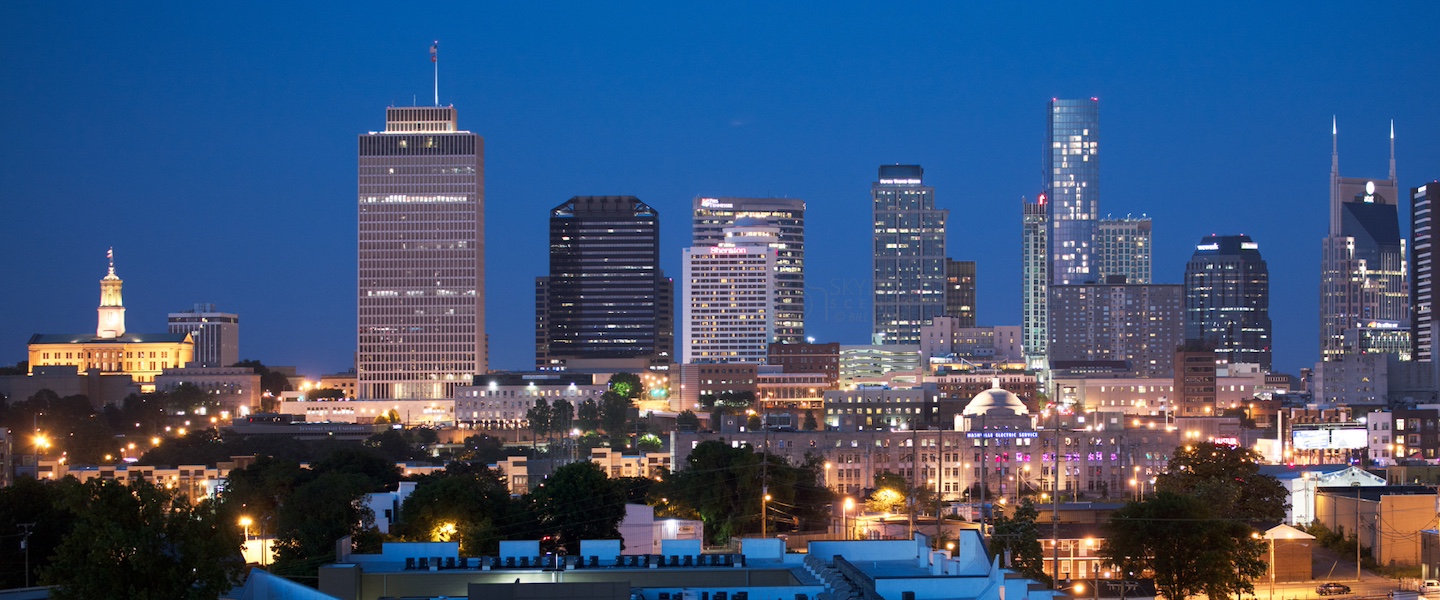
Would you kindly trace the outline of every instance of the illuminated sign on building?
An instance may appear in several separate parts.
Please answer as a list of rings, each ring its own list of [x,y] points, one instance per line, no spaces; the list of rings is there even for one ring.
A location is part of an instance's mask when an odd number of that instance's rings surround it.
[[[1038,432],[1030,431],[985,431],[983,432],[967,432],[965,437],[974,439],[979,438],[989,439],[996,438],[1004,439],[1023,438],[1039,438]]]

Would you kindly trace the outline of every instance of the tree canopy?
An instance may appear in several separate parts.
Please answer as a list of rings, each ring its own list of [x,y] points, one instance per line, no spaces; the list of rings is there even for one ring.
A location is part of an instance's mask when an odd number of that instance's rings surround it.
[[[244,571],[240,555],[241,535],[233,523],[223,521],[214,504],[207,499],[195,504],[142,481],[128,485],[112,480],[94,480],[68,489],[61,503],[76,516],[75,526],[56,550],[53,560],[41,571],[41,583],[56,586],[51,595],[58,599],[112,597],[170,599],[174,598],[213,599],[237,585]]]
[[[1153,570],[1157,586],[1166,597],[1179,600],[1202,593],[1215,600],[1253,592],[1252,580],[1266,573],[1263,540],[1254,539],[1255,525],[1283,520],[1287,494],[1275,478],[1259,474],[1258,456],[1248,450],[1215,443],[1201,443],[1177,449],[1165,473],[1156,478],[1156,493],[1142,502],[1133,502],[1113,514],[1106,526],[1107,539],[1100,552],[1105,559],[1128,573]]]
[[[994,529],[991,539],[991,554],[1004,556],[1008,553],[1008,564],[1026,577],[1049,584],[1051,578],[1043,571],[1044,561],[1043,550],[1036,521],[1039,514],[1037,509],[1031,500],[1027,498],[1014,508],[1013,515],[997,514],[993,520]]]

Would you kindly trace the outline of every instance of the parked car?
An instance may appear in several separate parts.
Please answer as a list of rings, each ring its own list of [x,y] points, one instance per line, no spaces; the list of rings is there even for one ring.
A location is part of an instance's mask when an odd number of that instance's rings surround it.
[[[1421,594],[1440,593],[1440,581],[1432,579],[1422,581],[1419,590]]]
[[[1316,588],[1316,593],[1323,596],[1328,595],[1338,595],[1349,594],[1351,591],[1351,587],[1338,583],[1331,582],[1322,584]]]

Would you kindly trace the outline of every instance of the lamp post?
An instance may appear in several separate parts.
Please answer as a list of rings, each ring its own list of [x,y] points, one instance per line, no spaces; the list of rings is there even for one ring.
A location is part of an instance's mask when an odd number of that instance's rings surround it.
[[[849,512],[854,508],[855,504],[854,498],[846,497],[843,504],[842,519],[842,526],[844,529],[845,540],[851,539],[852,535],[849,522]]]

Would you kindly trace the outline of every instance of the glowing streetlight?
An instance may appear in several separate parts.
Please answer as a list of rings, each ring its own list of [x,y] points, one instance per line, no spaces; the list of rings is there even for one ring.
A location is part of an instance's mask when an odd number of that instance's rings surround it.
[[[842,519],[842,526],[846,529],[845,534],[845,539],[850,539],[851,534],[848,518],[849,520],[849,512],[854,509],[855,505],[854,499],[850,497],[846,497],[843,504]]]
[[[244,529],[244,535],[247,542],[249,538],[248,527],[253,524],[253,520],[247,516],[243,516],[238,520],[238,524]]]

